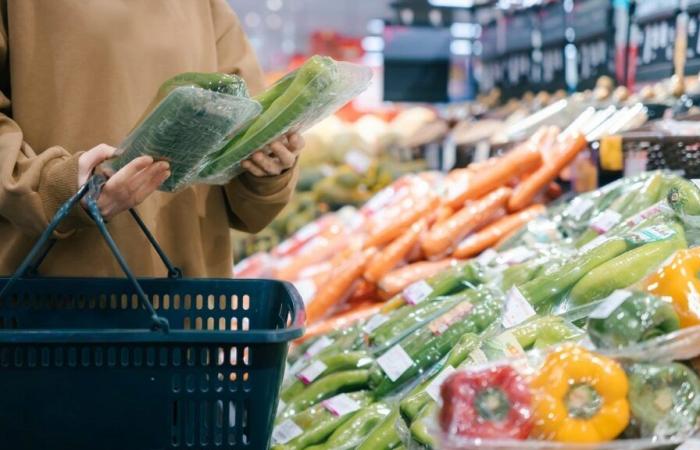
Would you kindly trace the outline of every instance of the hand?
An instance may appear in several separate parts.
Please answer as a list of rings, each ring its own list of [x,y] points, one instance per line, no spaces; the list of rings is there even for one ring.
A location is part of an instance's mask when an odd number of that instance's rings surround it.
[[[300,134],[295,132],[287,134],[278,140],[257,151],[247,160],[242,162],[241,167],[253,175],[257,177],[275,176],[292,167],[293,167],[300,152],[304,145],[304,140]]]
[[[114,174],[110,174],[97,201],[100,211],[104,218],[108,220],[118,214],[140,204],[151,194],[170,176],[169,163],[164,161],[156,162],[149,156],[142,156],[134,159]],[[104,161],[112,157],[115,153],[115,148],[105,144],[101,144],[80,155],[78,163],[78,182],[81,187],[92,174],[95,168]]]

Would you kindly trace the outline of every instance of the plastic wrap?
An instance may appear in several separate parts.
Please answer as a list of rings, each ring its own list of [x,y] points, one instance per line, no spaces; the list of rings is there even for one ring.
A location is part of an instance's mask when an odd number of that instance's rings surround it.
[[[371,72],[369,68],[345,62],[337,62],[327,57],[314,56],[296,71],[286,76],[267,91],[255,98],[263,105],[263,113],[248,127],[208,160],[200,170],[199,176],[202,181],[213,184],[223,184],[240,173],[240,163],[254,152],[291,131],[303,131],[334,112],[368,87],[371,77]]]
[[[606,449],[647,449],[679,444],[696,432],[700,415],[700,381],[694,371],[684,364],[652,361],[648,356],[642,360],[607,356],[589,351],[577,345],[567,344],[545,352],[531,352],[518,359],[463,369],[450,376],[441,386],[441,408],[432,425],[440,443],[440,448],[445,450],[490,449]]]
[[[108,170],[116,171],[138,156],[147,155],[157,160],[164,160],[170,163],[171,176],[161,185],[160,190],[171,192],[195,181],[206,157],[217,151],[239,130],[260,113],[261,108],[258,103],[245,97],[231,95],[193,86],[180,86],[171,90],[137,128],[133,130],[118,147],[118,156],[104,165]]]

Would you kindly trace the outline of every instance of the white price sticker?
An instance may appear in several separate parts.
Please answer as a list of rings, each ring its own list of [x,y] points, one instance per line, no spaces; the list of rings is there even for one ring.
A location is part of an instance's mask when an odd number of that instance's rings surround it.
[[[297,378],[301,381],[306,385],[310,384],[318,378],[327,368],[326,364],[320,361],[315,361],[308,366],[297,374]]]
[[[416,305],[425,300],[433,291],[433,289],[426,281],[422,280],[414,283],[405,288],[402,294],[407,303],[412,305]]]
[[[372,162],[370,158],[365,154],[357,150],[352,150],[347,153],[345,157],[345,163],[349,165],[352,169],[361,174],[365,174],[370,167]]]
[[[609,239],[608,237],[601,235],[600,235],[589,242],[580,248],[579,251],[580,254],[584,254],[591,250],[595,249],[596,248],[605,242]]]
[[[536,252],[528,248],[523,246],[519,246],[506,251],[501,253],[499,258],[502,263],[508,265],[513,265],[522,263],[526,261],[536,255]]]
[[[484,266],[487,266],[496,260],[499,256],[498,252],[490,248],[480,254],[476,259],[477,263],[478,263]]]
[[[376,359],[378,364],[392,382],[396,381],[402,375],[415,364],[411,358],[400,345],[396,345]]]
[[[322,402],[322,404],[329,412],[338,417],[342,417],[348,414],[359,410],[361,405],[346,394],[340,394]]]
[[[506,297],[505,309],[503,314],[502,325],[506,328],[511,328],[523,322],[536,314],[536,313],[530,304],[516,286],[511,288]]]
[[[323,336],[315,342],[306,350],[305,355],[308,358],[312,357],[316,355],[329,346],[333,343],[333,340],[327,337],[328,336]]]
[[[469,359],[476,364],[483,364],[488,363],[488,358],[484,351],[478,348],[470,352]]]
[[[601,213],[591,220],[590,226],[596,233],[600,234],[604,234],[606,233],[619,223],[622,217],[621,214],[611,210],[608,210]]]
[[[283,422],[275,427],[273,431],[272,438],[273,442],[277,444],[283,445],[289,442],[295,438],[303,434],[303,430],[294,422],[290,419],[288,419]]]
[[[294,287],[296,288],[300,295],[305,305],[307,305],[314,297],[316,293],[317,289],[315,284],[313,280],[309,279],[304,279],[293,282]]]
[[[384,323],[388,321],[388,317],[382,314],[376,314],[364,325],[363,329],[364,333],[369,334],[371,333]]]
[[[661,224],[659,225],[651,226],[629,234],[626,239],[634,243],[641,244],[655,242],[667,239],[675,235],[675,231],[666,225]]]
[[[577,221],[581,219],[594,205],[594,202],[591,200],[586,198],[576,197],[571,202],[570,206],[564,210],[564,215],[568,216]]]
[[[453,367],[449,365],[445,367],[427,387],[426,392],[435,402],[439,401],[440,393],[440,388],[444,381],[452,374],[457,371]]]
[[[616,290],[602,301],[589,315],[590,318],[597,319],[606,319],[628,298],[633,294],[629,291],[623,290]]]

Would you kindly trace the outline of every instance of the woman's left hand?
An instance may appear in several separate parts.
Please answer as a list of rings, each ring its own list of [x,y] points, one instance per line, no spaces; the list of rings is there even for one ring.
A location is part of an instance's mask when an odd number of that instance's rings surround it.
[[[304,140],[299,133],[294,132],[287,134],[278,140],[257,151],[247,160],[242,162],[241,167],[254,176],[259,177],[263,177],[280,175],[284,171],[293,167],[300,152],[304,145]]]

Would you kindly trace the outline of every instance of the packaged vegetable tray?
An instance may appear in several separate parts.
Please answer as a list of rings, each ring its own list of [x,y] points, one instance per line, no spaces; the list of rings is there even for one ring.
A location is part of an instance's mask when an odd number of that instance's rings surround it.
[[[559,449],[564,450],[591,449],[618,450],[675,448],[697,432],[700,418],[700,378],[690,366],[674,360],[676,355],[669,351],[661,358],[642,358],[620,354],[614,357],[593,351],[576,344],[564,344],[548,351],[532,351],[519,358],[461,369],[448,377],[440,387],[440,406],[431,423],[443,450],[492,449]]]

